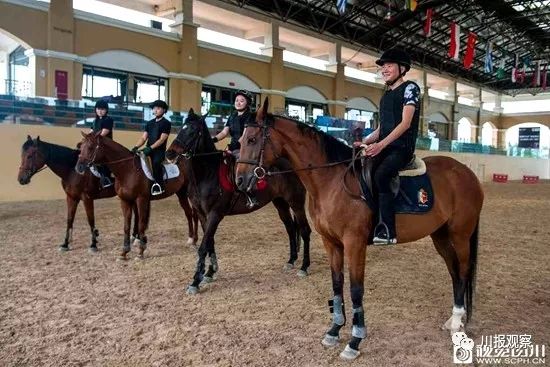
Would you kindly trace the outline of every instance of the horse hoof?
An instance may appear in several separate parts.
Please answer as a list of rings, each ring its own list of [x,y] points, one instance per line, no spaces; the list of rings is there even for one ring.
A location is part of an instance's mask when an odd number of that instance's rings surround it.
[[[196,247],[196,243],[194,239],[192,238],[188,238],[187,242],[186,243],[187,247],[188,246]]]
[[[199,293],[199,288],[194,286],[188,286],[186,290],[186,294],[189,295],[195,295]]]
[[[130,243],[134,243],[135,239],[136,241],[136,236],[131,236],[130,239]]]
[[[70,249],[68,245],[66,246],[62,245],[60,246],[59,246],[58,250],[61,252],[66,252],[70,250]]]
[[[89,253],[92,253],[93,254],[98,252],[100,250],[96,247],[91,247],[88,249]]]
[[[357,358],[360,354],[361,353],[357,350],[352,349],[349,345],[346,345],[345,349],[340,353],[340,357],[345,360],[353,360]]]
[[[308,275],[307,271],[303,270],[299,270],[297,273],[298,277],[299,277],[303,278],[308,276]]]
[[[127,259],[126,255],[119,255],[116,259],[117,262],[120,262],[127,261]]]
[[[205,283],[212,283],[214,280],[214,278],[209,276],[204,276],[202,282]]]
[[[327,347],[332,347],[338,344],[339,342],[339,337],[337,336],[333,336],[326,334],[322,341],[321,340],[322,345],[326,346]]]
[[[293,269],[294,267],[294,265],[290,263],[285,263],[284,268],[283,266],[283,270],[288,271]]]

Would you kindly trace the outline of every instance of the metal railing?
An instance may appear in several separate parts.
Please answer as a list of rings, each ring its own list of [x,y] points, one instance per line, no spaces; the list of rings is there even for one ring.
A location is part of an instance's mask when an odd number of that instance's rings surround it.
[[[32,84],[30,81],[18,80],[9,79],[5,79],[5,91],[7,95],[11,95],[27,97],[32,95]]]

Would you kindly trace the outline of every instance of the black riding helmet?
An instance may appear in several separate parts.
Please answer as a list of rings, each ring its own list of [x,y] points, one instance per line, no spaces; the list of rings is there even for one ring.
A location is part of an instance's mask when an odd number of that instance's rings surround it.
[[[374,62],[378,65],[382,66],[386,63],[395,63],[405,68],[405,71],[400,73],[398,77],[395,80],[386,82],[387,85],[390,86],[394,84],[397,80],[405,75],[411,68],[411,60],[410,56],[407,52],[402,49],[398,48],[391,48],[386,50],[379,59]]]
[[[104,100],[98,100],[95,105],[95,109],[104,109],[108,111],[109,109],[108,103]]]
[[[165,112],[168,111],[168,107],[167,103],[161,100],[155,100],[150,106],[151,109],[155,107],[158,107],[163,108]]]
[[[244,97],[247,101],[247,107],[251,108],[252,100],[253,96],[252,95],[249,91],[245,90],[240,90],[235,94],[235,98],[240,95]]]

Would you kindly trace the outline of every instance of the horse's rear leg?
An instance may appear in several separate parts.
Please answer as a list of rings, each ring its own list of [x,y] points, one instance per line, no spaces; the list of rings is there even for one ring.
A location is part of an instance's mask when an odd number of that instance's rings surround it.
[[[138,259],[144,259],[144,252],[147,247],[147,241],[146,232],[148,225],[150,213],[150,202],[149,197],[139,197],[136,201],[137,209],[139,218],[138,223],[138,237],[134,240],[134,244],[138,246]]]
[[[121,199],[120,201],[124,219],[124,240],[122,250],[119,256],[119,260],[127,260],[127,253],[129,253],[131,249],[130,244],[130,231],[132,214],[133,202],[128,201]]]
[[[277,210],[280,218],[284,225],[287,232],[289,238],[290,256],[289,260],[285,265],[286,270],[292,269],[296,260],[298,256],[297,241],[297,228],[291,213],[289,204],[285,200],[281,198],[273,198],[273,203]]]
[[[349,342],[341,353],[340,357],[347,360],[353,360],[359,356],[359,346],[361,342],[367,335],[367,331],[365,323],[363,304],[364,288],[364,280],[366,249],[367,243],[361,236],[354,236],[349,238],[345,239],[344,246],[344,252],[348,262],[350,282],[350,288],[351,298],[353,306],[352,311],[352,336]]]
[[[195,247],[198,240],[198,216],[190,205],[186,190],[181,190],[177,192],[179,203],[183,210],[187,219],[188,227],[188,239],[186,245]]]
[[[133,222],[133,226],[132,235],[130,241],[130,242],[134,242],[137,237],[138,237],[139,229],[139,215],[136,202],[134,203],[132,207],[132,210],[134,215]]]
[[[59,246],[59,251],[69,251],[69,246],[72,241],[72,235],[74,219],[78,204],[81,199],[69,197],[67,194],[66,198],[67,208],[67,214],[66,233],[65,238],[63,244]]]
[[[431,235],[436,250],[441,255],[445,262],[452,279],[454,302],[451,317],[443,324],[443,329],[447,329],[452,334],[462,329],[464,326],[462,319],[466,312],[464,301],[467,271],[468,269],[460,265],[455,247],[460,247],[464,246],[464,242],[460,238],[456,238],[455,246],[453,247],[450,233],[446,224]],[[466,255],[462,251],[462,256]]]
[[[330,263],[332,280],[333,294],[333,298],[328,301],[330,311],[332,315],[332,324],[321,343],[328,347],[334,346],[338,343],[340,330],[345,324],[346,320],[344,307],[343,294],[344,276],[342,271],[344,258],[343,249],[339,244],[333,243],[329,240],[323,237],[323,243]]]
[[[302,265],[298,273],[299,276],[308,276],[308,269],[310,265],[310,241],[311,229],[304,209],[303,207],[299,209],[293,209],[297,226],[296,230],[297,232],[297,247],[299,247],[299,241],[301,236],[303,243],[303,258]]]
[[[83,200],[89,225],[91,232],[91,242],[89,250],[90,252],[94,253],[98,251],[97,244],[97,238],[99,235],[99,231],[95,227],[94,203],[93,199],[88,198]]]

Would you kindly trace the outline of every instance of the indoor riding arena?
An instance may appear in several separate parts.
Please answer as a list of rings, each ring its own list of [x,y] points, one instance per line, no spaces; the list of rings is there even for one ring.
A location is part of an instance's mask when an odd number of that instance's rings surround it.
[[[0,366],[455,366],[543,366],[550,363],[550,254],[550,159],[550,1],[544,0],[364,0],[0,0],[0,249]],[[400,157],[402,164],[388,169],[390,157]]]

